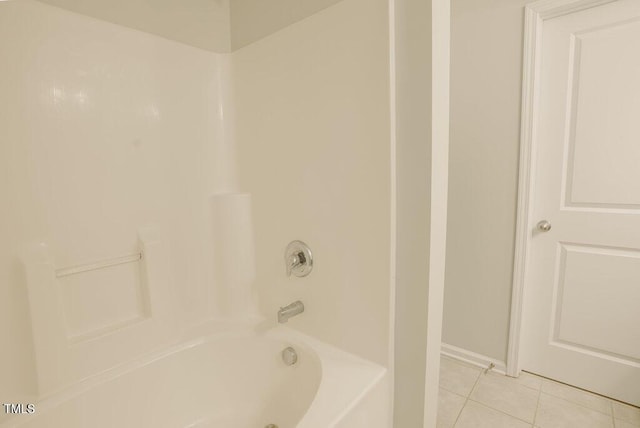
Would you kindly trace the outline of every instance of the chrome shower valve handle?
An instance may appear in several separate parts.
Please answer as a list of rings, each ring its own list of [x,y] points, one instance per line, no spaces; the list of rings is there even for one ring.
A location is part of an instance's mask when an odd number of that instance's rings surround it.
[[[298,277],[303,277],[308,275],[311,271],[313,267],[313,259],[311,251],[307,245],[304,242],[295,240],[291,242],[287,247],[285,253],[285,261],[287,272],[287,276],[291,276],[292,274]]]

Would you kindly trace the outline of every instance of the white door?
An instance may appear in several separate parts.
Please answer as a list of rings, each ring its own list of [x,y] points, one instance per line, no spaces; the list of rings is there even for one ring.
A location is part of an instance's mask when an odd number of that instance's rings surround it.
[[[546,20],[542,24],[536,115],[533,126],[534,160],[533,164],[529,258],[525,275],[522,338],[521,368],[551,378],[640,406],[640,0],[620,0]]]

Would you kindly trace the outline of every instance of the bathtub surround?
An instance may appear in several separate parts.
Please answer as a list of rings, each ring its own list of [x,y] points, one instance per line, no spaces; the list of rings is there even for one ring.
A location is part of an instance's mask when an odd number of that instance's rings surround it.
[[[233,53],[234,93],[236,97],[238,165],[241,187],[252,194],[256,237],[257,286],[262,313],[274,316],[280,308],[298,299],[305,303],[305,313],[289,320],[288,325],[343,349],[382,365],[388,365],[390,248],[390,141],[388,4],[386,0],[344,0]],[[287,244],[294,239],[304,241],[314,252],[314,269],[307,277],[287,276],[283,256]]]
[[[0,395],[43,404],[25,426],[88,426],[91,414],[79,412],[80,405],[120,394],[132,378],[131,393],[145,394],[141,386],[159,366],[167,368],[169,384],[175,354],[194,355],[212,333],[229,336],[240,327],[259,342],[274,332],[279,309],[299,300],[305,307],[286,323],[286,345],[264,358],[285,368],[280,352],[297,341],[313,344],[313,351],[299,353],[301,362],[326,349],[354,363],[335,367],[321,362],[325,393],[317,395],[299,427],[381,428],[431,425],[435,422],[444,241],[446,203],[447,41],[447,0],[352,0],[274,1],[287,12],[285,20],[275,9],[254,33],[244,31],[243,47],[229,54],[213,53],[30,0],[0,3],[0,49],[8,54],[0,63],[0,92],[7,103],[0,104],[0,165],[7,175],[0,188],[10,208],[0,213],[0,322],[10,326],[0,363],[15,369],[0,374]],[[288,276],[283,255],[288,242],[301,239],[313,250],[314,270],[304,277]],[[207,427],[225,420],[223,416],[203,414],[191,422],[172,415],[158,422],[147,412],[125,422],[137,426]],[[297,416],[291,413],[285,421],[252,419],[248,425],[294,427]],[[248,0],[236,4],[246,10],[234,18],[250,23],[260,6]],[[168,398],[149,394],[149,410]],[[207,365],[194,356],[193,368]],[[278,403],[274,390],[265,402]],[[117,416],[105,415],[105,424]]]
[[[298,299],[304,303],[305,312],[288,320],[287,326],[389,368],[390,302],[390,136],[388,4],[386,0],[344,0],[309,17],[233,52],[234,93],[236,97],[238,162],[241,187],[253,195],[257,262],[257,287],[261,312],[273,316],[283,307]],[[314,270],[306,277],[287,276],[283,256],[287,244],[294,239],[303,241],[313,250]],[[371,426],[389,427],[389,389],[379,411],[382,415]]]
[[[209,241],[213,247],[211,268],[213,273],[214,284],[233,284],[228,287],[221,287],[216,289],[217,295],[216,303],[218,311],[225,317],[238,318],[257,317],[257,297],[254,291],[254,283],[256,278],[254,237],[252,213],[251,195],[247,193],[229,193],[211,196],[211,236]]]
[[[220,141],[224,143],[212,145],[208,160],[210,164],[208,173],[205,177],[208,181],[205,186],[211,189],[211,196],[227,194],[233,192],[239,192],[239,181],[237,167],[237,153],[235,139],[235,109],[233,89],[233,80],[232,59],[230,55],[217,55],[219,69],[219,76],[217,80],[217,93],[220,98],[215,111],[210,113],[215,114],[215,119],[218,124],[216,137],[216,141]]]
[[[424,405],[437,396],[437,389],[425,394],[425,378],[436,388],[439,356],[439,330],[428,331],[428,322],[437,327],[443,282],[443,240],[446,186],[446,137],[447,87],[446,81],[448,58],[440,57],[434,66],[431,56],[431,6],[420,1],[397,2],[346,0],[234,53],[234,79],[238,110],[237,136],[241,185],[254,195],[256,226],[260,303],[265,313],[275,313],[280,306],[298,298],[305,303],[305,314],[288,322],[298,329],[378,363],[396,368],[395,398],[395,426],[426,426],[435,421],[436,409]],[[280,265],[280,255],[288,238],[304,239],[313,249],[317,263],[312,274],[304,278],[287,278]],[[442,79],[436,108],[443,116],[434,128],[429,119],[432,111],[432,66]],[[448,23],[447,8],[434,8],[441,22]],[[437,242],[430,251],[431,228],[437,232]],[[395,312],[395,338],[388,326]],[[436,40],[437,48],[448,45],[446,37]],[[382,32],[391,23],[397,34]],[[435,30],[440,37],[448,33],[447,27]],[[433,305],[432,320],[427,317],[427,305]],[[428,334],[434,353],[427,355]],[[397,223],[393,216],[392,205],[397,204]],[[397,251],[389,244],[398,236]],[[427,357],[434,363],[426,373]],[[430,186],[438,186],[438,191],[432,194]],[[392,277],[391,291],[386,279]]]
[[[55,270],[104,261],[140,252],[139,230],[157,224],[169,255],[166,277],[173,326],[152,337],[109,335],[78,345],[65,340],[64,349],[75,349],[98,343],[111,349],[97,360],[86,361],[73,373],[57,378],[64,384],[87,370],[99,370],[158,346],[190,336],[189,331],[213,316],[213,304],[206,266],[211,256],[204,240],[209,221],[206,201],[213,190],[211,165],[224,142],[220,140],[220,56],[151,35],[76,14],[36,2],[27,0],[0,2],[0,29],[2,113],[0,117],[0,168],[6,176],[0,183],[3,205],[0,224],[0,324],[11,327],[4,332],[0,364],[11,369],[0,373],[1,396],[13,391],[32,396],[37,390],[31,328],[32,324],[26,274],[20,257],[24,247],[45,243]],[[87,278],[84,285],[56,284],[56,292],[76,308],[82,298],[88,306],[93,295],[83,294],[90,285],[99,293],[105,293],[113,304],[112,278]],[[98,320],[63,311],[58,317],[64,324],[71,322],[77,332],[117,326],[125,315],[115,306]],[[142,279],[133,278],[122,298],[136,298],[142,287]],[[134,308],[134,301],[127,300],[119,305]],[[44,303],[55,310],[54,299]],[[150,319],[146,318],[137,325],[146,325]]]

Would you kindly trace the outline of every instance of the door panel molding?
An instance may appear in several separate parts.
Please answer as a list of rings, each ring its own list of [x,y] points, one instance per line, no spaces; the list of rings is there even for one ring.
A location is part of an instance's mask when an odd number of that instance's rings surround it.
[[[640,210],[640,200],[637,196],[640,186],[634,178],[624,174],[625,168],[619,169],[619,175],[609,173],[609,179],[593,172],[598,171],[598,163],[594,164],[594,160],[611,155],[615,156],[616,164],[624,164],[625,159],[632,159],[636,158],[635,150],[624,149],[624,144],[617,144],[607,138],[614,134],[613,130],[625,128],[626,117],[617,113],[609,115],[606,128],[599,124],[601,132],[593,128],[600,117],[607,117],[607,94],[633,98],[640,88],[637,84],[633,87],[614,83],[607,84],[607,77],[614,74],[619,75],[615,68],[633,68],[632,63],[622,66],[614,61],[602,61],[602,56],[606,57],[605,51],[614,52],[613,45],[633,41],[640,32],[640,18],[635,17],[630,19],[623,19],[604,25],[600,25],[577,32],[570,36],[567,108],[566,119],[565,147],[562,194],[563,209],[570,209],[574,207],[589,208],[603,212],[613,209]],[[632,61],[637,51],[637,45],[629,46],[627,48],[628,61]],[[591,100],[596,98],[604,101],[594,105],[584,104],[584,99]],[[636,123],[631,127],[635,128],[633,134],[640,132],[640,126]],[[614,192],[621,186],[627,186],[626,192]],[[615,64],[609,67],[602,67],[601,62]]]
[[[635,284],[640,280],[640,249],[586,244],[560,241],[557,248],[555,276],[553,288],[552,319],[550,326],[549,345],[563,344],[571,346],[573,351],[592,354],[607,359],[616,358],[616,361],[635,367],[640,367],[640,354],[628,345],[635,342],[634,337],[630,335],[611,335],[615,328],[608,325],[613,321],[598,316],[600,306],[606,303],[606,296],[616,296],[609,287],[615,287],[616,281],[612,281],[608,288],[589,287],[587,277],[597,278],[599,269],[606,263],[617,263],[617,271],[624,271],[626,276],[631,270],[636,276],[630,283]],[[626,305],[622,302],[616,302],[617,311],[622,311],[624,317],[628,317],[630,310],[635,311],[635,305]],[[587,271],[575,270],[576,258],[589,258]],[[587,319],[582,311],[573,310],[584,307],[575,304],[586,299],[592,308]],[[629,300],[637,301],[640,296],[640,289],[634,293],[638,296]],[[586,329],[591,333],[587,337],[581,332]],[[574,274],[581,273],[578,282]],[[621,316],[617,312],[612,318]],[[603,314],[612,314],[604,310]],[[630,325],[629,332],[634,328]],[[626,284],[621,283],[622,288]]]
[[[525,27],[524,32],[522,94],[518,198],[516,231],[510,324],[506,372],[510,376],[518,376],[520,372],[520,359],[522,316],[525,276],[528,258],[528,249],[534,226],[532,216],[532,203],[535,163],[535,126],[537,121],[540,75],[540,62],[543,22],[557,17],[613,2],[618,0],[542,0],[525,6]]]

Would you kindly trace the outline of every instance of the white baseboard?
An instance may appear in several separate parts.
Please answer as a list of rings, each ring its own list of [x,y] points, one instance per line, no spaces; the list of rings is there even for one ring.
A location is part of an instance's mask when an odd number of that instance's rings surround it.
[[[445,356],[487,369],[492,362],[494,365],[492,371],[502,374],[506,374],[506,363],[502,361],[458,347],[444,343],[441,343],[441,354]]]

